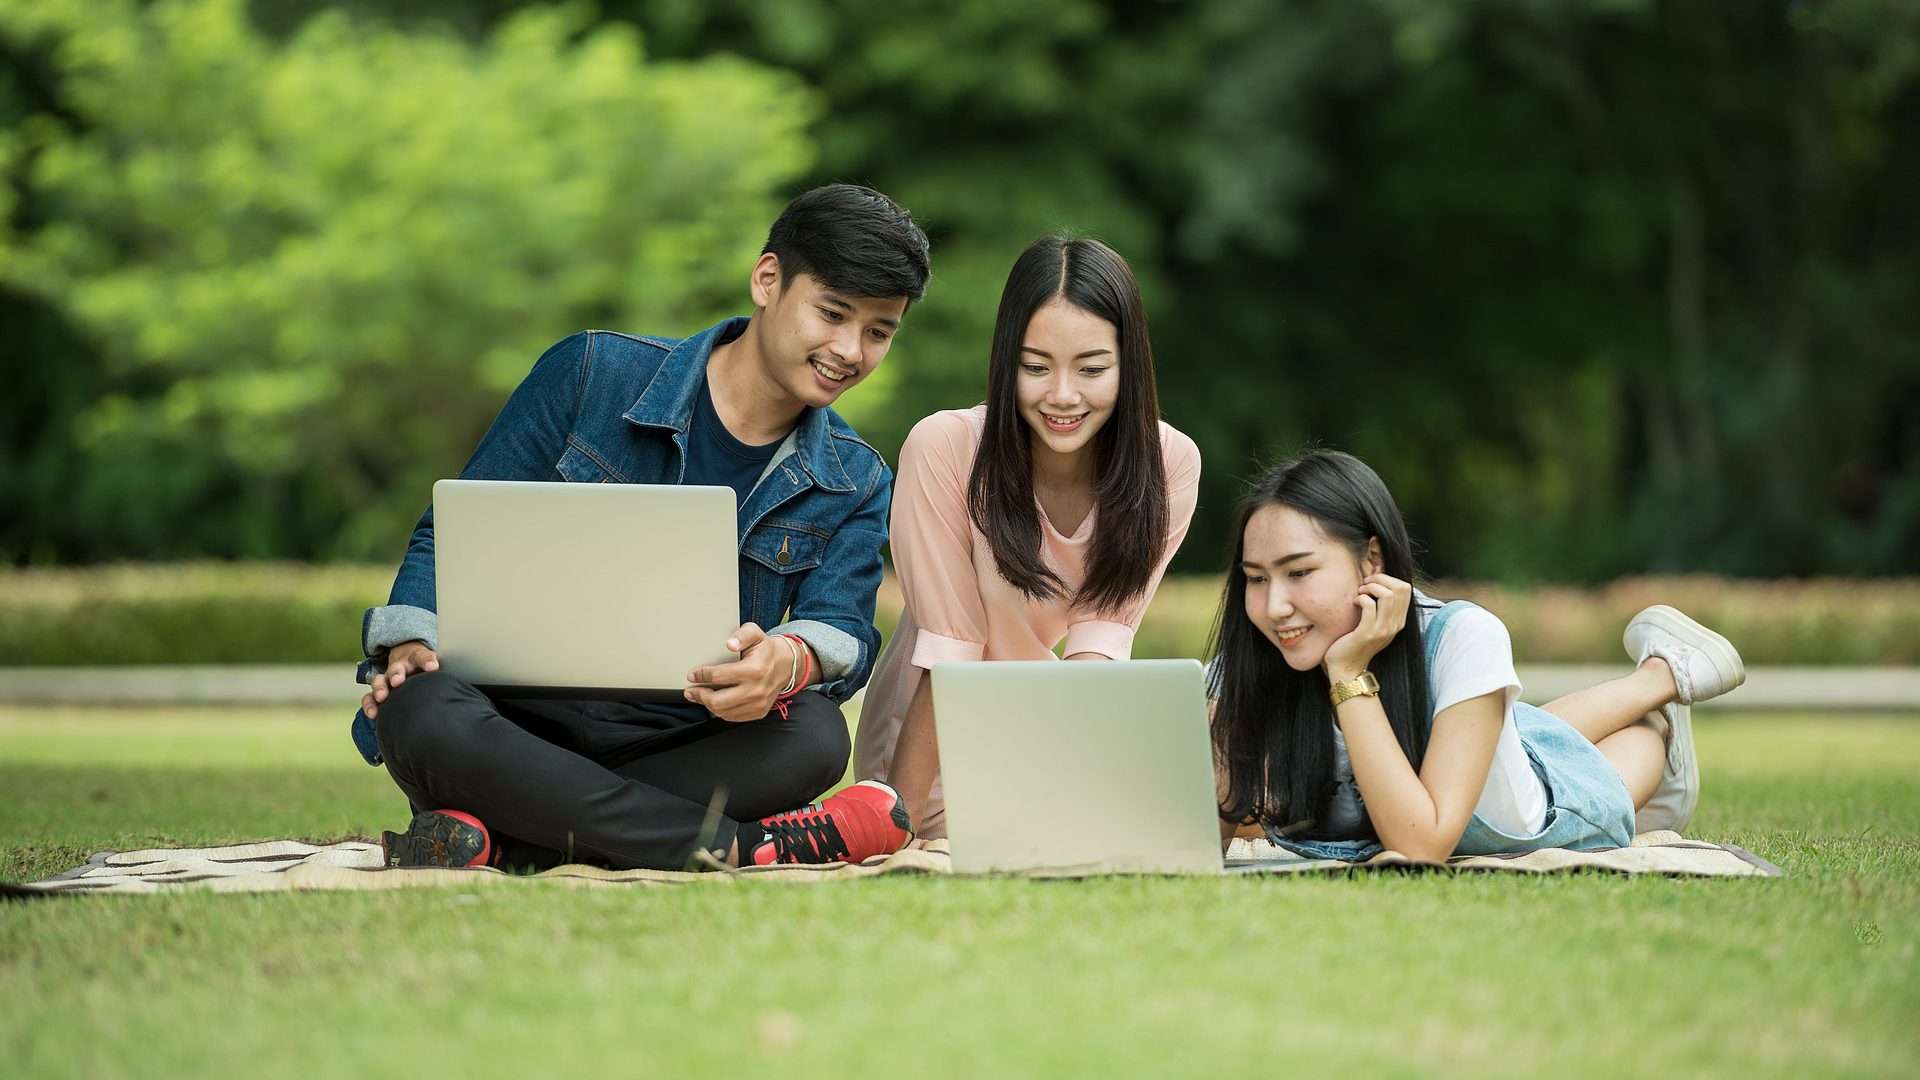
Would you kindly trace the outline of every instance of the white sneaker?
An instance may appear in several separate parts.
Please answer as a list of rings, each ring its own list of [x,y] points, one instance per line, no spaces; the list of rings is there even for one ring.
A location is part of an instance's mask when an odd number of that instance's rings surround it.
[[[1691,703],[1713,699],[1741,685],[1745,679],[1744,665],[1736,649],[1723,637],[1669,606],[1655,604],[1631,619],[1622,638],[1625,649],[1636,665],[1655,655],[1664,660],[1672,671],[1679,699],[1662,707],[1661,713],[1666,725],[1667,756],[1661,779],[1652,796],[1636,813],[1636,827],[1639,832],[1662,830],[1682,831],[1688,825],[1699,800],[1700,775],[1691,726]]]
[[[1679,692],[1678,702],[1688,706],[1720,696],[1743,684],[1747,675],[1739,654],[1729,640],[1668,605],[1655,605],[1642,610],[1629,622],[1622,638],[1626,651],[1638,666],[1650,656],[1658,656],[1668,664]]]

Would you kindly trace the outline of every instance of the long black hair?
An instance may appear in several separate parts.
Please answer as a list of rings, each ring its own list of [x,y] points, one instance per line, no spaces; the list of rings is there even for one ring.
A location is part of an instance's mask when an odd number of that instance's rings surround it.
[[[1142,594],[1163,554],[1170,516],[1151,344],[1138,286],[1125,259],[1097,239],[1053,235],[1034,242],[1017,259],[1002,292],[990,351],[985,428],[969,481],[969,514],[990,544],[1000,574],[1030,599],[1053,599],[1065,593],[1065,583],[1042,561],[1040,523],[1033,490],[1031,436],[1017,404],[1017,384],[1025,335],[1034,313],[1056,296],[1112,324],[1117,330],[1119,391],[1113,414],[1094,439],[1097,521],[1085,579],[1072,602],[1089,611],[1111,610]]]
[[[1363,462],[1347,453],[1312,451],[1274,466],[1259,477],[1239,507],[1221,606],[1209,644],[1208,695],[1216,700],[1212,729],[1216,759],[1228,778],[1220,809],[1223,819],[1315,830],[1304,822],[1325,822],[1324,810],[1335,783],[1334,715],[1324,670],[1294,671],[1246,612],[1245,532],[1254,514],[1268,507],[1287,506],[1312,519],[1327,534],[1364,560],[1370,540],[1378,540],[1383,573],[1412,583],[1416,573],[1414,554],[1402,517],[1383,480]],[[1381,685],[1380,699],[1396,738],[1416,773],[1422,765],[1433,721],[1418,609],[1409,611],[1405,627],[1368,665]]]

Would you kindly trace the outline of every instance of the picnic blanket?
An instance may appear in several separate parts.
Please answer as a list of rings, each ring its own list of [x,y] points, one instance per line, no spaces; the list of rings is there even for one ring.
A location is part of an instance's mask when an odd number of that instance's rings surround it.
[[[447,869],[389,869],[382,866],[379,845],[358,841],[319,845],[293,840],[274,841],[198,849],[156,849],[95,854],[87,863],[48,880],[24,884],[0,884],[0,892],[15,897],[86,893],[151,893],[201,889],[226,892],[398,889],[455,886],[518,886],[530,883],[552,883],[575,887],[644,886],[733,883],[748,880],[823,883],[905,874],[944,874],[952,871],[948,842],[938,839],[855,865],[757,867],[720,871],[611,870],[571,864],[530,875],[513,875],[489,868]],[[1408,868],[1460,872],[1501,871],[1552,873],[1581,870],[1678,876],[1781,877],[1779,868],[1736,847],[1686,839],[1674,832],[1653,832],[1637,837],[1632,847],[1591,852],[1548,850],[1513,856],[1456,857],[1443,864],[1421,864],[1389,850],[1362,864],[1292,857],[1262,840],[1234,840],[1228,857],[1272,859],[1261,871],[1275,874],[1369,872]],[[1097,876],[1098,868],[1077,870],[1072,876]]]

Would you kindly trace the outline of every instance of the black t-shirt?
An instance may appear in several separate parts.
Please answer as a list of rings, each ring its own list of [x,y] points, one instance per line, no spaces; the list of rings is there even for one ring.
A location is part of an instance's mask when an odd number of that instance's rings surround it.
[[[703,376],[689,427],[686,466],[683,485],[731,486],[737,497],[736,506],[743,506],[783,439],[763,446],[744,445],[728,431],[714,408],[708,383]],[[688,702],[649,702],[646,708],[683,717],[690,722],[705,720],[709,716],[701,706]]]
[[[702,377],[690,424],[684,484],[732,487],[737,497],[736,506],[743,506],[783,440],[757,446],[743,444],[729,432],[714,407],[708,381]]]

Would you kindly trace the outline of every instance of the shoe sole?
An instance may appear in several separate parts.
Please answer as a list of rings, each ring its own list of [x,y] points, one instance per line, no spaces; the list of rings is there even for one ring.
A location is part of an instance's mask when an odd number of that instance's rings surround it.
[[[486,834],[455,818],[433,811],[416,813],[405,834],[382,832],[382,847],[386,865],[390,867],[444,867],[461,868],[473,866],[490,848]]]
[[[1676,766],[1682,790],[1685,794],[1674,829],[1681,832],[1689,824],[1700,796],[1700,778],[1698,761],[1691,728],[1691,706],[1676,703],[1669,717],[1673,731],[1668,756],[1669,766]]]
[[[1725,689],[1721,693],[1727,693],[1744,683],[1746,676],[1744,664],[1736,650],[1728,639],[1694,620],[1671,606],[1655,605],[1640,612],[1628,626],[1644,623],[1678,639],[1708,658]],[[1707,698],[1683,703],[1691,705]]]
[[[1635,810],[1635,829],[1639,833],[1669,830],[1684,833],[1699,802],[1700,786],[1698,761],[1692,738],[1690,707],[1673,703],[1661,709],[1670,731],[1662,775],[1647,803]]]

